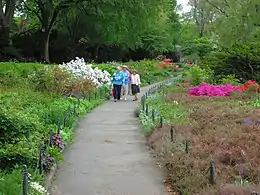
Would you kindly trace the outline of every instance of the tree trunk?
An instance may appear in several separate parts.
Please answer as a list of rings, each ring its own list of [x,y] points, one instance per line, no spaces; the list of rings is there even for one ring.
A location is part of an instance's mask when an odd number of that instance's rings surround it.
[[[9,44],[10,36],[9,38],[10,31],[9,27],[6,26],[2,24],[0,24],[0,48],[3,48],[9,46]]]
[[[44,62],[50,63],[49,52],[49,44],[50,32],[46,31],[48,32],[44,32],[43,41],[43,58]]]

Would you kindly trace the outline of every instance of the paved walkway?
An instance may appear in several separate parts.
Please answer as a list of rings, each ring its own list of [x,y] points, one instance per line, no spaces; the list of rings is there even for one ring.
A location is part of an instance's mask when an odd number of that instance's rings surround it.
[[[131,97],[129,100],[116,102],[110,101],[96,108],[82,119],[79,123],[75,131],[74,143],[64,152],[64,161],[59,166],[58,172],[52,188],[52,195],[166,195],[167,193],[162,182],[163,176],[161,172],[149,154],[149,152],[145,145],[145,138],[141,132],[139,120],[134,115],[134,111],[137,106],[137,102],[132,102]],[[147,88],[141,88],[142,92],[146,92]]]

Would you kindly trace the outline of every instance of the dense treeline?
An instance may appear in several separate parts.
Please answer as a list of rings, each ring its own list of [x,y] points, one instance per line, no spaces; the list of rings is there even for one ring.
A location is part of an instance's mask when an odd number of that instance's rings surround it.
[[[76,56],[83,57],[87,60],[94,60],[98,62],[111,61],[118,61],[139,60],[145,58],[153,58],[159,54],[166,54],[175,61],[179,60],[177,53],[180,44],[182,56],[190,59],[202,67],[211,67],[217,76],[234,74],[238,78],[260,80],[258,73],[260,69],[260,49],[259,45],[260,27],[260,5],[258,0],[251,0],[247,1],[237,0],[190,0],[191,11],[187,13],[177,14],[181,7],[176,4],[176,0],[142,0],[136,1],[114,0],[0,0],[0,61],[13,59],[31,61],[42,61],[59,63],[70,60]]]
[[[127,60],[134,58],[139,59],[146,57],[153,57],[158,53],[174,50],[172,45],[176,42],[175,37],[178,27],[178,17],[175,9],[176,5],[176,1],[164,0],[143,0],[137,1],[115,0],[97,0],[99,1],[86,0],[0,0],[0,35],[1,39],[0,44],[0,59],[5,60],[11,58],[44,61],[60,62],[70,60],[76,56],[98,61]]]
[[[221,77],[221,76],[234,75],[239,79],[244,80],[253,79],[259,81],[260,63],[260,13],[260,4],[258,0],[251,0],[247,1],[237,0],[190,0],[189,3],[192,8],[190,12],[183,15],[182,23],[180,32],[179,41],[182,46],[183,54],[197,61],[198,64],[203,67],[209,67],[213,69],[216,76]]]

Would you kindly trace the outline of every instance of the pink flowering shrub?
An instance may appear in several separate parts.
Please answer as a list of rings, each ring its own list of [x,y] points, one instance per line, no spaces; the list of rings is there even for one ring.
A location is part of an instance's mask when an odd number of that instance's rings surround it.
[[[214,85],[206,83],[202,82],[204,83],[200,83],[198,86],[192,87],[190,88],[188,94],[186,95],[193,96],[211,96],[209,97],[216,96],[228,96],[231,92],[238,91],[239,91],[239,86],[234,86],[230,84],[220,85]]]

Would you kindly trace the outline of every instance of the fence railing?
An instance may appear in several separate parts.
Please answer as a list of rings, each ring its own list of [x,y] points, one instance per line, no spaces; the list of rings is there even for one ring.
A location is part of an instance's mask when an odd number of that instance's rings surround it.
[[[57,129],[51,129],[49,130],[49,134],[47,139],[41,140],[38,146],[38,153],[37,164],[35,169],[34,174],[31,179],[28,171],[26,164],[22,166],[21,175],[22,176],[21,183],[21,195],[29,195],[30,185],[29,186],[30,180],[32,180],[33,181],[37,173],[38,173],[43,176],[44,171],[44,166],[46,166],[46,159],[44,159],[44,155],[48,148],[53,147],[53,137],[56,135],[60,135],[61,131],[67,126],[67,120],[71,117],[77,117],[78,115],[77,109],[81,103],[82,99],[86,100],[90,102],[92,101],[106,99],[110,95],[110,91],[108,87],[104,86],[104,87],[97,88],[93,91],[88,92],[80,97],[77,97],[75,101],[73,101],[73,104],[68,107],[58,119],[57,122]],[[46,114],[47,117],[51,117],[51,114]]]

